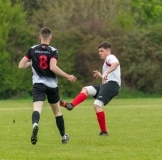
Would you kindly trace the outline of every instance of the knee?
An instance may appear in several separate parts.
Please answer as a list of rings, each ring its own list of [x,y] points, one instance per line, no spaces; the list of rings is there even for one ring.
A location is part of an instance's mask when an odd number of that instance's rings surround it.
[[[81,93],[86,93],[84,94],[88,95],[88,91],[86,87],[83,87],[81,91]]]
[[[103,111],[102,107],[95,104],[94,105],[94,109],[96,113]]]

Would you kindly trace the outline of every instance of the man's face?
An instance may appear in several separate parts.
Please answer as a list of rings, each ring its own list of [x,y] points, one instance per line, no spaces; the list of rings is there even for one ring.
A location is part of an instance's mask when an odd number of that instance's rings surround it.
[[[106,59],[106,58],[110,53],[110,49],[105,49],[102,47],[103,48],[99,48],[99,55],[101,59]]]

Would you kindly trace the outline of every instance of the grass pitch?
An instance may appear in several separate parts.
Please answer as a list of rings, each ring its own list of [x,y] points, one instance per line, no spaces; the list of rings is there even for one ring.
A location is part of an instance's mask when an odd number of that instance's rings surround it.
[[[104,107],[105,115],[106,113],[107,126],[109,133],[109,137],[102,137],[98,136],[100,131],[93,107],[93,99],[88,99],[71,111],[61,108],[65,121],[66,131],[71,137],[68,144],[61,144],[61,138],[59,135],[51,109],[46,101],[42,112],[39,125],[38,140],[37,145],[32,145],[30,141],[32,126],[31,122],[32,104],[32,100],[14,100],[0,101],[0,160],[55,160],[53,159],[62,160],[162,160],[162,98],[154,99],[120,99],[114,98],[108,105]]]

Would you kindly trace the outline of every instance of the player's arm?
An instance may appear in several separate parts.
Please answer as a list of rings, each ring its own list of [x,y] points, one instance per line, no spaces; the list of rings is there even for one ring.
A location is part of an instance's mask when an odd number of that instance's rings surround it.
[[[110,73],[116,69],[119,65],[119,62],[116,62],[112,63],[110,68],[108,70],[104,75],[104,79],[106,80],[109,73]]]
[[[29,61],[29,60],[25,55],[21,60],[18,67],[20,69],[27,68],[27,67],[31,66],[31,61]]]
[[[66,79],[72,82],[75,82],[77,78],[75,76],[67,74],[67,73],[60,69],[57,65],[57,60],[53,57],[52,59],[51,57],[50,64],[50,70],[56,74],[63,77],[68,78]]]
[[[96,78],[102,78],[102,74],[97,70],[92,71],[94,72],[93,76]]]

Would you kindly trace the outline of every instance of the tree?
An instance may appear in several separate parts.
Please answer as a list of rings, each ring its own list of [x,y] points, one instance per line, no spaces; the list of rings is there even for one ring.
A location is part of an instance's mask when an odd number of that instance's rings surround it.
[[[157,23],[161,23],[162,21],[162,1],[160,0],[140,0],[134,1],[132,0],[131,3],[131,11],[130,9],[131,16],[133,16],[136,20],[136,25],[140,27],[147,27],[151,25],[151,26]]]
[[[160,45],[162,40],[162,32],[161,25],[156,25],[146,32],[145,31],[128,33],[130,34],[122,38],[123,43],[121,46],[117,47],[121,54],[121,61],[122,75],[126,85],[132,88],[140,90],[147,93],[162,93],[162,72],[161,67],[162,67],[161,63],[162,59],[162,46]]]
[[[12,4],[10,0],[4,0],[0,1],[0,8],[1,12],[0,17],[1,21],[0,22],[0,45],[1,43],[0,52],[0,65],[1,63],[0,72],[0,92],[1,98],[7,98],[18,90],[19,81],[16,76],[20,72],[17,70],[17,63],[18,59],[22,54],[22,50],[21,50],[23,46],[22,44],[26,44],[24,36],[25,36],[25,12],[23,12],[23,9],[22,4],[18,3]]]
[[[157,27],[158,22],[160,27],[162,23],[162,4],[161,0],[135,0],[137,1],[131,0],[75,0],[35,0],[31,1],[25,0],[1,0],[0,5],[1,14],[0,17],[1,21],[0,32],[0,40],[1,46],[0,50],[1,57],[0,62],[2,66],[0,69],[0,75],[2,83],[0,87],[0,94],[6,95],[20,92],[22,91],[29,92],[31,89],[31,77],[29,73],[31,74],[31,70],[19,71],[17,67],[19,61],[25,53],[28,48],[36,43],[39,43],[38,36],[41,27],[47,26],[52,29],[53,37],[51,44],[59,50],[60,56],[58,63],[59,66],[69,73],[77,75],[78,79],[77,83],[71,84],[64,79],[60,77],[59,85],[61,94],[71,96],[77,93],[83,85],[99,83],[99,80],[93,79],[92,74],[92,70],[101,68],[102,63],[97,54],[98,51],[97,46],[103,41],[110,41],[113,46],[113,52],[119,59],[121,63],[122,73],[122,82],[124,82],[132,88],[137,88],[143,91],[150,92],[161,92],[160,88],[162,88],[160,83],[161,77],[160,75],[153,75],[157,72],[161,73],[159,69],[161,67],[160,63],[157,59],[161,60],[160,36],[161,35],[154,31],[162,29]],[[152,77],[156,77],[157,83],[155,84]],[[150,83],[153,87],[149,90]],[[155,52],[154,56],[149,52]],[[152,65],[152,57],[155,65]],[[148,59],[142,63],[145,58]],[[140,59],[135,56],[139,55]],[[18,77],[20,81],[16,81]]]

